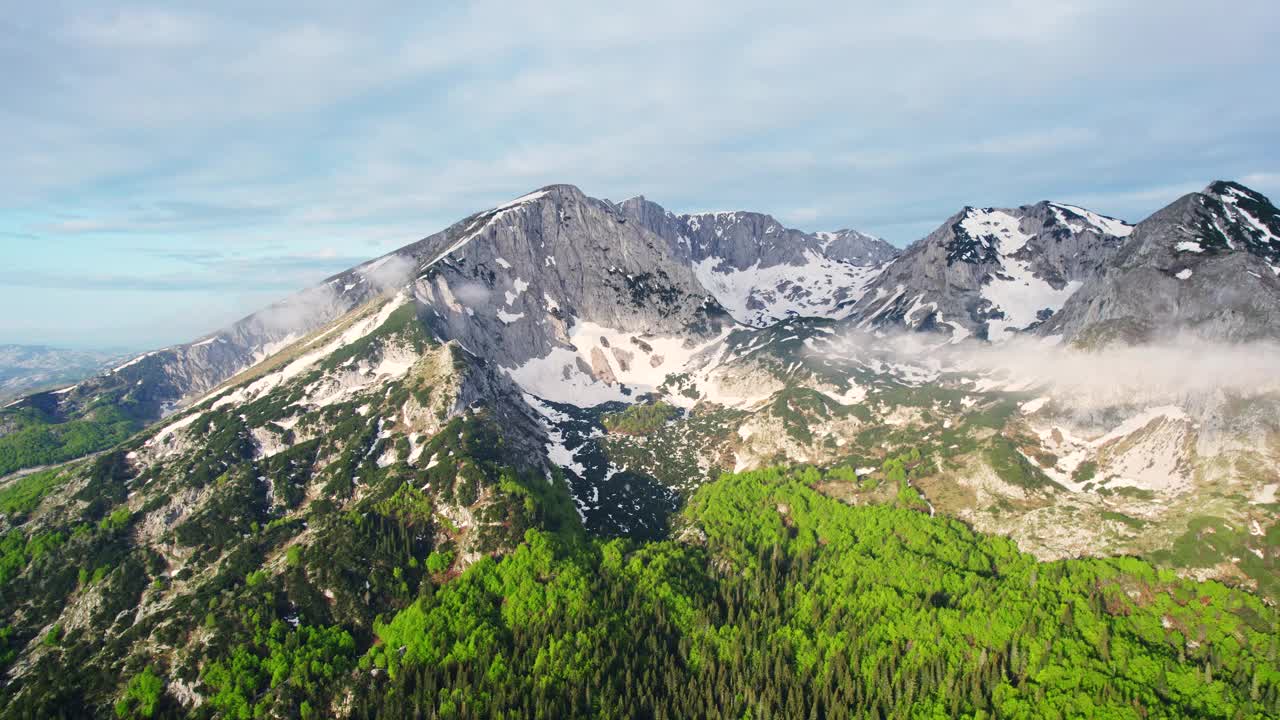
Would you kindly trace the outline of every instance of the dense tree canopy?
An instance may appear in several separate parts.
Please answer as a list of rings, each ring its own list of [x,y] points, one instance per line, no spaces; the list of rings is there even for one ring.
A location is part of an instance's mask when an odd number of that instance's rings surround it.
[[[525,544],[502,561],[484,560],[444,587],[431,589],[376,631],[379,640],[360,665],[381,679],[360,694],[359,713],[367,716],[482,717],[1267,717],[1277,712],[1280,693],[1275,612],[1252,596],[1215,583],[1192,583],[1133,559],[1037,562],[1004,539],[976,535],[958,522],[887,507],[849,508],[810,489],[822,475],[811,469],[794,472],[771,470],[722,478],[697,492],[686,514],[685,542],[579,542],[530,530]]]
[[[354,456],[352,474],[296,517],[271,513],[255,474],[203,459],[188,468],[217,494],[170,537],[193,558],[208,558],[216,569],[164,611],[134,622],[134,606],[149,588],[191,581],[185,573],[162,575],[162,559],[131,544],[145,515],[120,504],[131,482],[112,453],[80,468],[81,518],[61,529],[31,534],[19,526],[0,536],[0,594],[48,621],[0,629],[0,665],[13,662],[18,646],[40,645],[23,677],[23,696],[2,711],[11,717],[134,717],[709,718],[1075,718],[1265,718],[1280,713],[1280,642],[1276,611],[1253,594],[1213,582],[1197,584],[1133,558],[1037,561],[1007,539],[980,534],[955,520],[932,516],[911,483],[922,460],[917,451],[888,457],[881,467],[889,504],[850,506],[823,492],[866,482],[852,468],[767,470],[725,476],[694,491],[667,540],[645,541],[592,537],[582,531],[563,483],[501,464],[494,450],[501,442],[482,421],[454,421],[422,450],[449,460],[422,470],[376,466],[372,450]],[[445,506],[475,508],[475,520],[492,529],[480,552],[463,552]],[[91,622],[116,634],[105,642],[81,625],[57,624],[66,597],[93,598]],[[8,494],[16,514],[63,480],[35,474]],[[241,450],[234,422],[207,427],[211,449],[233,460]],[[292,464],[318,451],[314,445],[270,461],[284,505]],[[149,638],[197,649],[180,657],[146,653]],[[91,659],[91,672],[68,675],[64,668]],[[346,507],[335,502],[356,483],[360,492]]]

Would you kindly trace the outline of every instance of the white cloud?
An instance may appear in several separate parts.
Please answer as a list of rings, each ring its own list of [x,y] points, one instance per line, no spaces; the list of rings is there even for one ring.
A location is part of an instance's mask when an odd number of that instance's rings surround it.
[[[952,357],[968,368],[999,372],[1011,378],[1053,388],[1060,397],[1070,398],[1074,407],[1088,409],[1123,404],[1156,404],[1179,401],[1219,391],[1248,397],[1280,392],[1280,346],[1273,342],[1214,343],[1186,335],[1143,346],[1114,346],[1098,351],[1080,351],[1044,345],[1035,339],[1021,339],[994,347],[968,347],[952,350]]]
[[[857,226],[903,245],[965,204],[1011,205],[1053,197],[1132,220],[1217,177],[1255,174],[1264,191],[1280,185],[1263,170],[1280,164],[1280,96],[1259,92],[1280,60],[1280,19],[1269,1],[1239,0],[1228,13],[1184,0],[1127,3],[982,0],[973,3],[695,2],[669,0],[609,7],[577,0],[525,4],[487,1],[403,5],[227,3],[196,10],[172,3],[110,9],[29,5],[16,9],[0,80],[19,102],[0,110],[6,172],[0,176],[0,212],[76,217],[36,224],[65,233],[166,233],[182,242],[244,246],[286,242],[294,254],[322,242],[350,255],[410,242],[474,211],[551,182],[570,182],[614,199],[642,193],[677,210],[728,206],[772,211],[801,228]]]
[[[783,220],[801,225],[809,226],[819,218],[822,214],[819,209],[810,207],[804,208],[797,208],[785,213],[781,216]]]

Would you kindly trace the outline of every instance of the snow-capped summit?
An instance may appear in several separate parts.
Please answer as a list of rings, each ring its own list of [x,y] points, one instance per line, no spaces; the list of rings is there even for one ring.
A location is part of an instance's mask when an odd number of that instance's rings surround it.
[[[857,306],[850,321],[862,327],[898,327],[914,330],[933,330],[949,333],[953,342],[972,336],[998,342],[1035,327],[1059,309],[1083,281],[1098,273],[1132,230],[1130,225],[1081,208],[1057,203],[1044,202],[1012,209],[965,207],[927,237],[912,245],[875,280]]]

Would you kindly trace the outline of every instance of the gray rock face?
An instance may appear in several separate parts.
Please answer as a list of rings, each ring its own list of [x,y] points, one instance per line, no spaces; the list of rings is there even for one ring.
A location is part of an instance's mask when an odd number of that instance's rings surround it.
[[[1202,192],[1186,195],[1137,225],[1131,237],[1102,274],[1091,279],[1066,303],[1061,312],[1039,329],[1039,333],[1084,345],[1100,345],[1116,340],[1139,342],[1185,331],[1212,340],[1240,341],[1280,337],[1280,213],[1267,198],[1236,183],[1214,182]]]
[[[675,215],[641,196],[622,202],[621,211],[666,240],[673,256],[693,268],[700,282],[739,322],[761,328],[794,316],[842,317],[860,296],[863,289],[879,271],[880,266],[897,256],[898,250],[882,240],[851,230],[815,234],[787,228],[767,214],[741,211]]]
[[[727,268],[746,270],[756,265],[800,264],[804,262],[804,250],[816,251],[819,247],[815,237],[797,230],[786,228],[768,214],[740,211],[675,215],[641,196],[626,201],[620,205],[622,211],[633,217],[667,241],[674,255],[692,264],[709,259],[718,259]]]
[[[587,323],[624,332],[686,336],[692,344],[719,333],[723,325],[732,322],[696,279],[692,268],[671,255],[664,240],[605,201],[589,198],[570,185],[548,187],[499,208],[476,215],[438,237],[430,238],[409,253],[418,265],[414,287],[431,330],[441,339],[457,340],[474,353],[511,369],[571,343],[574,329]]]
[[[860,327],[893,328],[949,333],[954,341],[972,335],[997,342],[1037,326],[1059,309],[1079,286],[1100,272],[1132,230],[1127,224],[1072,206],[1044,202],[1012,209],[964,208],[927,237],[913,244],[874,280],[848,321]]]
[[[880,238],[851,229],[842,229],[830,232],[822,231],[814,234],[823,243],[820,247],[823,254],[830,258],[862,266],[880,265],[891,261],[898,257],[902,251]]]

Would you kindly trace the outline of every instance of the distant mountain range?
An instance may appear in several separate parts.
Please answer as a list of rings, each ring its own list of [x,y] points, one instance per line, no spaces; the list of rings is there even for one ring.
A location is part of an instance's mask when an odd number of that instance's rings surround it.
[[[138,423],[157,420],[290,343],[387,291],[412,286],[429,328],[441,340],[455,339],[478,355],[508,368],[553,355],[567,346],[569,328],[590,325],[704,339],[733,325],[759,329],[787,319],[833,319],[846,328],[922,331],[956,343],[970,338],[998,343],[1017,336],[1052,337],[1069,343],[1153,339],[1187,331],[1210,339],[1235,340],[1280,336],[1280,221],[1269,199],[1236,183],[1214,182],[1202,192],[1185,196],[1136,226],[1071,205],[1049,202],[1009,209],[965,208],[904,251],[854,230],[811,233],[787,228],[768,215],[746,211],[677,215],[640,196],[617,204],[588,197],[572,185],[551,186],[465,219],[448,229],[329,279],[199,341],[147,353],[58,397],[32,400],[58,419],[77,418],[87,398],[109,394]]]
[[[38,345],[0,344],[0,404],[18,397],[42,390],[75,383],[112,367],[113,362],[127,357],[126,351],[74,350]]]
[[[1216,182],[1133,224],[1053,201],[1004,209],[965,207],[904,251],[855,230],[807,233],[755,212],[676,214],[641,196],[616,203],[558,184],[522,196],[329,279],[197,341],[141,354],[65,388],[29,394],[0,410],[0,506],[15,552],[0,577],[15,578],[0,627],[15,627],[7,711],[109,707],[150,666],[163,669],[169,711],[184,712],[288,714],[301,697],[341,716],[388,701],[380,689],[467,667],[431,689],[492,678],[499,661],[455,637],[448,663],[403,635],[444,632],[453,618],[529,613],[496,574],[476,581],[499,600],[458,600],[453,582],[497,571],[485,558],[538,552],[522,593],[555,577],[550,558],[602,556],[602,565],[639,574],[624,583],[666,603],[674,592],[799,568],[878,522],[873,557],[888,542],[904,567],[943,566],[965,577],[918,589],[878,575],[875,591],[940,618],[1005,576],[1006,557],[1060,562],[1018,571],[1017,592],[1048,593],[1076,581],[1089,592],[1075,600],[1040,597],[1054,628],[1088,627],[1057,647],[1156,647],[1142,681],[1098,682],[1087,702],[1169,704],[1168,716],[1210,713],[1169,687],[1211,687],[1265,715],[1280,708],[1280,679],[1257,673],[1280,594],[1280,378],[1274,371],[1280,328],[1280,211],[1264,196],[1233,182]],[[1000,692],[1034,707],[1036,688],[1015,638],[968,658],[960,715],[992,714]],[[233,681],[226,673],[315,640],[320,627],[348,638],[322,653],[368,653],[320,679],[279,682],[271,672]],[[703,661],[742,653],[736,635],[673,599],[654,622],[706,634]],[[1013,542],[955,551],[956,520]],[[931,660],[909,687],[941,687],[958,660]],[[86,669],[71,695],[59,695],[64,653]],[[722,521],[753,517],[744,550],[725,539]],[[803,632],[778,633],[795,657],[819,658]],[[1226,614],[1241,629],[1228,640],[1199,624]],[[672,566],[703,561],[710,580],[696,585]],[[483,635],[510,652],[537,632]],[[649,563],[664,541],[691,554]],[[540,532],[554,533],[577,550],[549,551]],[[890,506],[902,515],[858,515],[848,507]],[[870,588],[843,580],[827,589],[840,596]],[[567,647],[599,649],[585,627]],[[968,632],[947,647],[967,649],[987,634]],[[587,535],[653,545],[592,545]],[[1076,557],[1141,556],[1096,566]],[[1090,667],[1112,668],[1111,650],[1101,649]],[[806,604],[805,618],[832,606],[829,599]],[[683,639],[664,654],[695,657]],[[910,706],[905,688],[882,708]],[[771,466],[808,467],[778,479]],[[840,520],[818,517],[834,499]],[[556,600],[527,601],[551,614]],[[393,675],[402,662],[420,674]]]

